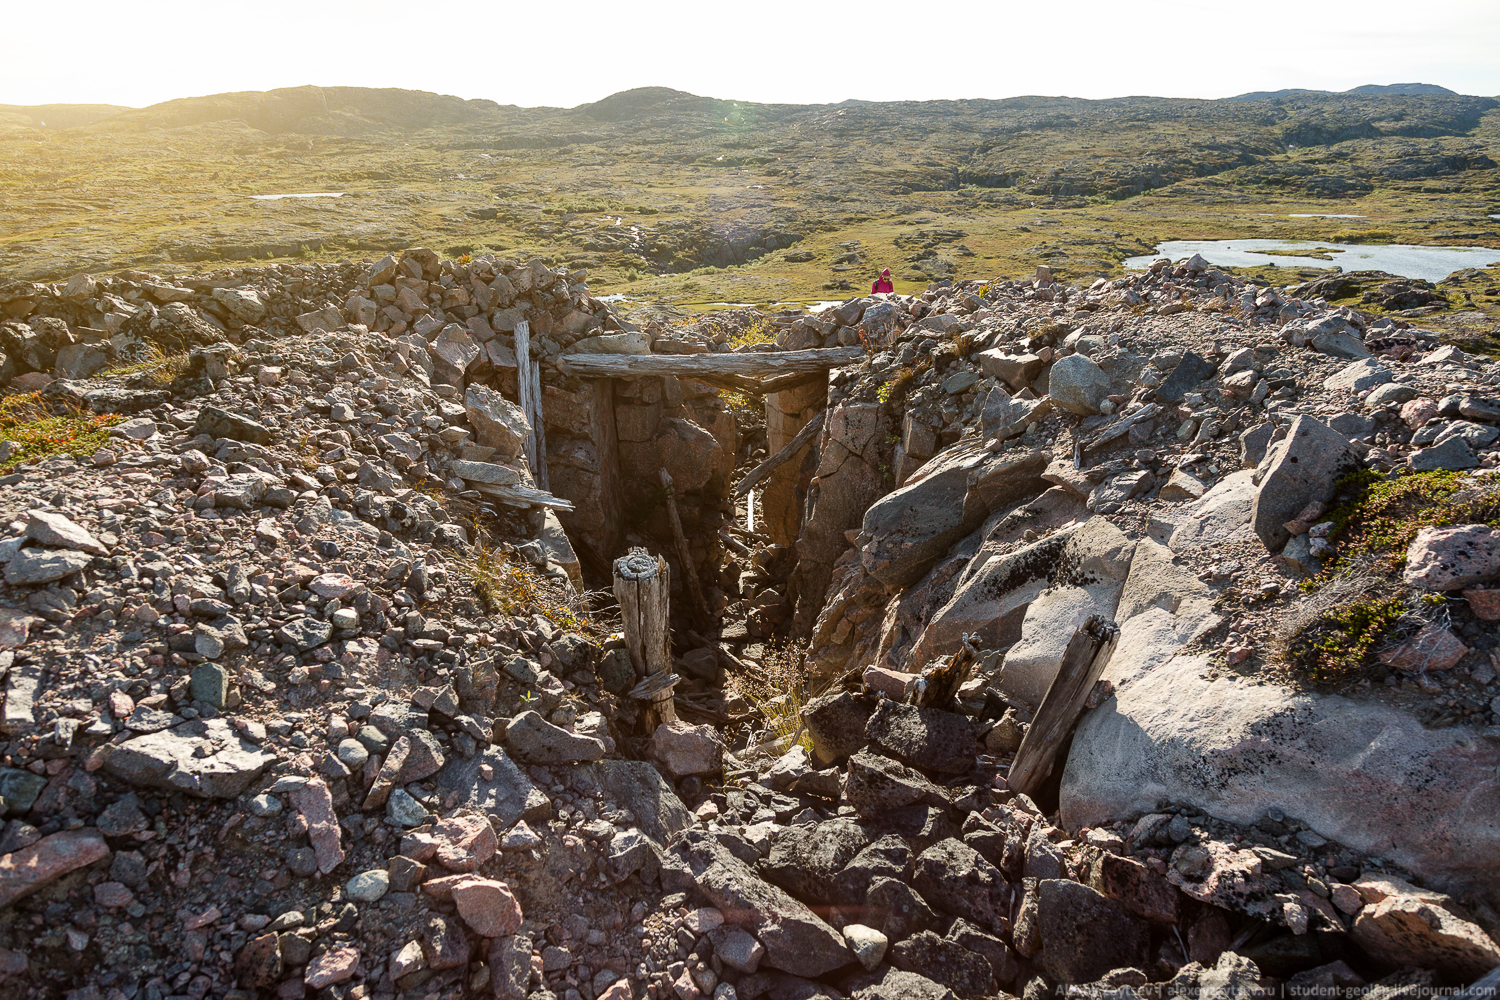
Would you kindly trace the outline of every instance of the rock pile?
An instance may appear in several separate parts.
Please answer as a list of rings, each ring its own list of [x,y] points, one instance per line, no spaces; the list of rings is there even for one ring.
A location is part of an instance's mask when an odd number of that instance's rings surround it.
[[[771,400],[787,439],[826,405],[821,431],[762,511],[791,534],[731,560],[729,486],[745,455],[740,424],[714,391],[684,378],[584,381],[568,369],[575,354],[728,351],[722,336],[635,328],[588,294],[581,275],[487,258],[455,263],[416,249],[372,264],[248,270],[173,283],[139,274],[0,288],[11,382],[57,402],[121,415],[100,450],[24,460],[0,479],[0,811],[0,991],[51,1000],[493,997],[586,1000],[1039,996],[1061,985],[1144,993],[1370,985],[1371,996],[1470,980],[1496,963],[1494,806],[1496,566],[1485,524],[1433,524],[1412,535],[1401,587],[1447,597],[1383,653],[1387,679],[1361,698],[1319,695],[1256,682],[1273,621],[1298,614],[1296,582],[1347,546],[1328,510],[1343,471],[1444,468],[1476,512],[1494,496],[1500,372],[1408,328],[1225,277],[1193,261],[1081,290],[1051,280],[933,286],[924,296],[859,299],[782,325],[778,348],[866,344],[867,362]],[[681,720],[642,732],[630,658],[576,599],[586,561],[665,530],[643,491],[657,468],[670,470],[695,563],[727,625],[680,637]],[[1115,658],[1051,784],[1033,798],[1011,790],[1005,775],[1077,621],[1092,613],[1121,623]],[[752,672],[788,624],[806,629],[822,697],[779,703],[807,744],[741,739],[704,700],[728,670]],[[523,319],[540,373],[547,497],[527,453],[516,347]],[[980,655],[951,700],[912,671],[949,665],[965,635]],[[560,520],[514,497],[568,500]],[[1422,726],[1423,704],[1450,714],[1443,725]]]

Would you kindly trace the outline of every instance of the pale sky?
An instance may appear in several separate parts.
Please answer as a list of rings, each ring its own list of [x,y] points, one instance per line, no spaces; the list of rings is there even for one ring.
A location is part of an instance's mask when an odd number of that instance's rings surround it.
[[[1162,0],[1019,0],[951,0],[943,3],[758,0],[754,3],[666,2],[462,3],[397,0],[266,0],[247,4],[210,0],[75,0],[66,4],[6,0],[3,20],[10,43],[0,64],[0,104],[99,103],[144,106],[177,97],[305,85],[399,87],[528,106],[576,106],[631,87],[663,85],[707,96],[762,102],[804,103],[1055,95],[1096,98],[1136,95],[1211,98],[1292,87],[1339,90],[1366,83],[1426,82],[1469,94],[1500,96],[1500,0],[1260,0],[1239,4]]]

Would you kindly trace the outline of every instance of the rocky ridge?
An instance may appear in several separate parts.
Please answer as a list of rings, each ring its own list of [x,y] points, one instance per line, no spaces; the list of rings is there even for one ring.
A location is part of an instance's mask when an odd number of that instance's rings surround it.
[[[793,538],[740,555],[705,530],[692,559],[714,575],[726,627],[680,644],[679,672],[712,695],[721,672],[759,667],[757,640],[808,629],[813,671],[834,683],[799,712],[809,746],[789,746],[685,721],[641,732],[623,654],[568,594],[585,573],[568,540],[606,549],[607,528],[575,519],[601,485],[552,483],[577,509],[562,522],[489,498],[480,486],[537,484],[514,394],[514,333],[499,314],[524,302],[551,414],[589,394],[567,371],[568,353],[727,351],[722,337],[636,328],[587,295],[582,276],[498,261],[445,262],[414,250],[367,266],[240,272],[176,300],[201,340],[168,383],[155,371],[98,378],[61,366],[63,348],[92,345],[112,364],[137,353],[109,294],[159,321],[165,306],[139,275],[79,300],[43,285],[7,301],[17,383],[76,406],[130,413],[105,450],[22,465],[0,482],[5,568],[0,973],[16,995],[94,997],[702,997],[1036,997],[1062,984],[1147,995],[1335,985],[1378,997],[1477,977],[1498,963],[1485,788],[1494,789],[1494,630],[1481,613],[1495,577],[1481,529],[1431,529],[1412,543],[1409,586],[1476,598],[1390,663],[1390,704],[1257,686],[1225,668],[1260,662],[1260,620],[1289,615],[1300,579],[1340,544],[1321,521],[1336,471],[1458,466],[1468,490],[1493,490],[1496,370],[1414,330],[1244,282],[1191,261],[1083,290],[1051,281],[934,286],[925,296],[858,299],[785,325],[779,348],[867,344],[869,360],[832,378],[823,429],[791,483]],[[724,497],[740,445],[710,389],[641,378],[599,411],[642,427],[616,444],[696,485],[698,524],[738,515]],[[1088,612],[1120,621],[1122,644],[1048,796],[1017,795],[1005,774],[1072,626]],[[1256,759],[1222,752],[1223,735],[1264,726],[1284,721],[1269,752],[1324,772],[1256,786]],[[925,704],[913,669],[945,664],[968,634],[980,668],[952,701]],[[579,419],[545,431],[548,456],[602,439]],[[1388,772],[1362,758],[1367,732],[1399,735]],[[527,579],[533,599],[507,597],[483,553]],[[1417,810],[1402,765],[1441,759],[1420,776],[1432,801]],[[252,294],[280,305],[251,322],[228,309]],[[1376,811],[1324,793],[1336,781],[1387,807]],[[1445,726],[1423,728],[1414,704],[1454,711]],[[1380,846],[1402,808],[1401,849]],[[505,305],[495,283],[532,281]],[[650,517],[619,532],[649,543]]]

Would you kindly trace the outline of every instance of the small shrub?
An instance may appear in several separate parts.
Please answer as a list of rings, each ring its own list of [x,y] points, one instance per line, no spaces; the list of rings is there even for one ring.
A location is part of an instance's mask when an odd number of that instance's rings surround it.
[[[11,394],[0,399],[0,439],[18,442],[20,446],[0,467],[0,471],[8,471],[18,465],[65,453],[88,455],[108,442],[108,427],[124,419],[118,414],[91,414],[77,407],[58,404],[49,405],[42,400],[39,392]]]
[[[1312,684],[1325,687],[1358,679],[1368,665],[1374,651],[1384,645],[1387,637],[1406,613],[1405,604],[1393,597],[1382,599],[1370,599],[1327,610],[1296,635],[1287,648],[1293,662]]]
[[[759,674],[736,672],[727,679],[726,687],[730,693],[744,697],[766,721],[766,738],[772,745],[761,745],[777,757],[787,752],[795,745],[802,745],[810,754],[813,748],[810,734],[806,732],[801,716],[802,708],[811,697],[804,653],[789,643],[781,645],[768,645]]]
[[[1421,528],[1467,523],[1500,523],[1500,490],[1473,487],[1466,473],[1442,470],[1396,476],[1361,470],[1338,480],[1333,507],[1324,518],[1336,524],[1331,536],[1340,542],[1339,556],[1329,564],[1370,556],[1386,556],[1392,571],[1404,564],[1406,549]]]
[[[728,342],[732,348],[739,348],[774,341],[776,334],[774,327],[769,324],[766,318],[762,317],[749,326],[736,333],[728,335]]]

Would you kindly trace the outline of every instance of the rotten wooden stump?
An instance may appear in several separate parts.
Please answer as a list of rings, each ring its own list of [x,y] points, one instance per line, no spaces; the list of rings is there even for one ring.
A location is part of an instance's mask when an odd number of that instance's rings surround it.
[[[1089,694],[1107,666],[1119,638],[1119,627],[1114,623],[1094,614],[1075,632],[1066,649],[1059,670],[1036,713],[1011,766],[1007,780],[1012,791],[1030,795],[1050,775],[1056,755],[1075,724]]]
[[[637,546],[613,563],[613,589],[620,607],[626,647],[639,680],[628,696],[647,702],[645,723],[649,732],[662,722],[676,721],[671,689],[677,682],[670,650],[669,611],[670,570],[665,560]]]

